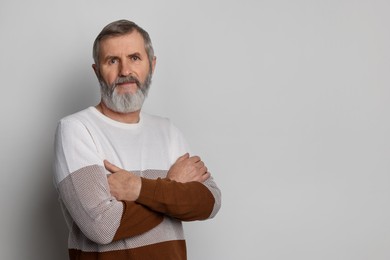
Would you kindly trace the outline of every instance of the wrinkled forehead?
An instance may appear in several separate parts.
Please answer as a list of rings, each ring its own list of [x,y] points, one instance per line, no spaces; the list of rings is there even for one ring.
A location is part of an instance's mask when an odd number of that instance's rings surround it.
[[[122,35],[108,36],[100,40],[99,57],[103,58],[108,55],[112,56],[125,55],[129,55],[134,53],[138,53],[142,55],[147,55],[145,47],[145,43],[143,37],[138,31],[134,30],[133,32]]]

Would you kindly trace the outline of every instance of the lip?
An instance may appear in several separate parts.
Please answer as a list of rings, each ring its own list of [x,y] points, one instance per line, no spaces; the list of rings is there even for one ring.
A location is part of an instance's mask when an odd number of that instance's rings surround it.
[[[119,94],[120,93],[132,93],[132,94],[136,93],[136,92],[138,88],[138,84],[137,86],[136,82],[126,82],[122,83],[118,83],[116,84],[116,88]]]
[[[130,81],[128,82],[118,83],[115,85],[120,86],[124,86],[136,84],[136,82],[134,81]]]

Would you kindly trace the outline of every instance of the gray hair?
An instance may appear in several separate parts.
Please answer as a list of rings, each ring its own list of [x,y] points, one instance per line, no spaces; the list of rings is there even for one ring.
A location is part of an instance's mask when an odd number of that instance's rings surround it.
[[[150,69],[152,68],[152,64],[154,57],[154,52],[151,40],[149,34],[143,29],[132,21],[124,20],[118,20],[106,25],[96,38],[93,45],[93,58],[95,63],[99,68],[99,60],[100,44],[102,40],[111,37],[120,36],[131,33],[135,30],[140,33],[143,38],[146,52],[148,56]]]

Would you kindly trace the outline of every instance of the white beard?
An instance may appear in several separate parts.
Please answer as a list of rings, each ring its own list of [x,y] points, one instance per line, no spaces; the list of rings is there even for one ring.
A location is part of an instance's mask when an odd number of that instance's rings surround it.
[[[102,100],[107,107],[112,110],[119,113],[129,113],[137,111],[141,109],[143,105],[144,101],[147,96],[151,82],[152,73],[149,73],[144,83],[143,84],[137,83],[138,88],[135,94],[130,93],[118,94],[116,87],[116,82],[110,86],[103,80],[99,78],[99,82],[101,86],[101,92]]]

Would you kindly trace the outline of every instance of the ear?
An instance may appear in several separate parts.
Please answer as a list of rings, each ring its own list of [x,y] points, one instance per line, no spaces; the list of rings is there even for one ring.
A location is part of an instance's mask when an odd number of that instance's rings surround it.
[[[94,71],[96,76],[99,78],[99,70],[97,65],[96,64],[92,64],[92,67]]]
[[[153,74],[155,69],[156,63],[156,56],[154,56],[152,62],[152,72]]]

